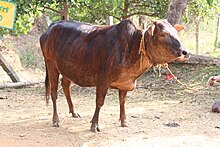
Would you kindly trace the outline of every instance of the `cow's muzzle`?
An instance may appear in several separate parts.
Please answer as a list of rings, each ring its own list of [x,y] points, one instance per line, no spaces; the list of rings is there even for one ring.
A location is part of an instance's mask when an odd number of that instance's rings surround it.
[[[190,55],[189,51],[185,50],[184,51],[183,49],[181,53],[184,58],[189,58],[190,56]]]
[[[182,51],[181,49],[180,57],[178,57],[178,60],[183,61],[187,60],[190,56],[190,53],[188,49],[183,49]]]

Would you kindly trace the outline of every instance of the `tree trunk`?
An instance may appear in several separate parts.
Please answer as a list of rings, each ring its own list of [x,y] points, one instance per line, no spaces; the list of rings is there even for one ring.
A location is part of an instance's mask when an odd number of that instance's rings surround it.
[[[188,0],[171,0],[168,8],[167,14],[167,18],[168,22],[172,24],[173,25],[177,24],[181,24],[182,22],[182,17],[184,13],[188,3]]]
[[[63,8],[60,12],[61,18],[63,20],[69,20],[69,16],[68,7],[68,1],[66,0],[64,0],[63,4]]]
[[[122,20],[125,19],[129,18],[127,17],[128,15],[128,10],[130,3],[129,4],[128,0],[125,0],[124,3],[123,13]]]
[[[61,20],[69,20],[69,17],[68,6],[69,8],[68,4],[68,0],[63,0],[63,4],[62,2],[60,2],[60,6],[62,4],[61,10],[60,11],[49,7],[50,6],[46,5],[43,7],[45,8],[52,11],[60,14],[61,18]]]
[[[12,82],[20,82],[20,78],[19,77],[13,69],[7,62],[4,57],[0,54],[0,66],[2,66],[3,70],[7,73],[10,78],[11,78]]]

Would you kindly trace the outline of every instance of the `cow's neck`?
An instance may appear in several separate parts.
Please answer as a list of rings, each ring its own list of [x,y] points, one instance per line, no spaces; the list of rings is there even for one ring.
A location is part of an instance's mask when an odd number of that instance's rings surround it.
[[[157,65],[155,61],[151,55],[149,51],[150,47],[150,44],[152,40],[152,38],[149,34],[149,36],[145,36],[145,32],[146,31],[142,32],[142,36],[141,38],[139,50],[139,54],[141,55],[141,58],[145,57],[145,60],[149,60],[148,61],[151,65],[152,67],[152,65],[155,66]],[[146,41],[145,39],[146,37]]]
[[[126,72],[129,73],[134,73],[131,75],[133,75],[135,79],[141,75],[155,63],[151,62],[154,61],[150,58],[152,58],[148,53],[145,48],[145,45],[143,44],[147,43],[143,41],[144,37],[140,31],[139,35],[141,35],[137,38],[139,38],[137,42],[133,47],[134,51],[132,55],[131,55],[127,61],[130,61],[132,62],[126,69],[125,67]],[[134,62],[131,61],[135,61],[136,62]]]
[[[146,33],[144,32],[142,32],[142,36],[140,42],[138,54],[139,54],[138,60],[140,67],[139,67],[141,72],[143,72],[150,68],[150,67],[155,65],[157,63],[155,63],[153,58],[149,53],[148,51],[150,46],[151,41],[151,37],[148,37],[147,40],[143,39],[147,36],[143,35]]]

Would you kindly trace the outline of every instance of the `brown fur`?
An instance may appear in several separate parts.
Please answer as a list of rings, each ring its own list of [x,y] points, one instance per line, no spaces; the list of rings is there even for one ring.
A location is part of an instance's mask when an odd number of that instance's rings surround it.
[[[141,31],[137,29],[133,23],[127,19],[118,24],[110,26],[99,26],[73,21],[61,21],[52,24],[45,33],[41,35],[40,42],[47,70],[47,74],[45,82],[46,86],[46,96],[51,90],[51,95],[53,103],[53,122],[54,126],[58,126],[59,120],[57,113],[56,103],[59,74],[63,76],[62,85],[69,105],[70,113],[75,114],[72,103],[69,90],[70,82],[71,81],[81,86],[96,86],[96,109],[92,121],[91,130],[95,132],[99,131],[98,122],[100,108],[102,107],[108,88],[115,88],[119,90],[120,110],[120,118],[122,126],[127,126],[124,105],[126,98],[127,91],[133,90],[135,87],[137,78],[153,65],[162,64],[172,61],[178,58],[188,56],[188,54],[182,47],[177,35],[177,30],[168,23],[164,21],[159,21],[154,23],[155,27],[152,37],[150,31],[146,31],[143,36]]]

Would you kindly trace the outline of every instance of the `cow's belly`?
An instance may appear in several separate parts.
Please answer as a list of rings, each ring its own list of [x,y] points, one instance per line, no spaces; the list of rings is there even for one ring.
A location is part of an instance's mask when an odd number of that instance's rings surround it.
[[[117,80],[113,81],[111,85],[109,85],[113,88],[116,88],[120,90],[130,91],[134,89],[135,88],[136,88],[137,79],[140,75],[141,74],[141,70],[133,68],[129,68],[131,69],[126,69],[122,71],[120,75],[118,76]]]
[[[129,91],[133,90],[136,86],[136,79],[135,81],[131,80],[122,81],[120,80],[118,81],[116,81],[111,84],[110,87],[115,88],[121,90]]]
[[[77,73],[79,72],[74,72],[74,70],[70,70],[67,72],[61,72],[62,75],[74,83],[80,86],[85,87],[92,87],[97,85],[97,81],[98,79],[100,80],[98,76],[97,78],[97,74],[92,73],[82,74]],[[115,82],[110,83],[110,87],[113,88],[121,90],[125,90],[128,91],[133,90],[136,86],[136,80],[128,75],[126,73],[124,76],[124,73],[122,77],[121,75],[119,79],[114,81]]]
[[[136,86],[136,80],[139,74],[140,74],[139,71],[134,72],[134,69],[121,71],[122,72],[118,75],[115,75],[110,72],[110,74],[105,72],[100,75],[99,72],[98,67],[97,69],[91,68],[93,69],[88,68],[88,66],[79,66],[84,64],[71,64],[76,62],[70,62],[68,65],[66,61],[66,64],[61,64],[57,66],[61,74],[68,79],[78,85],[84,87],[90,87],[98,85],[96,84],[103,81],[99,81],[101,80],[108,80],[106,81],[109,87],[114,88],[121,90],[129,91],[133,90]],[[91,66],[89,66],[89,67],[93,67]]]
[[[91,72],[86,72],[82,73],[78,70],[80,69],[76,69],[69,67],[65,68],[63,68],[59,70],[61,75],[68,79],[74,83],[82,87],[91,87],[96,86],[97,80],[96,81],[97,77],[96,74]]]
[[[96,83],[94,77],[83,76],[83,77],[76,78],[74,77],[70,79],[72,81],[76,84],[82,87],[91,87],[96,86]]]
[[[85,75],[71,74],[72,75],[65,74],[61,74],[71,81],[76,84],[82,87],[91,87],[96,86],[96,78],[94,74],[94,76],[90,75],[91,76]]]
[[[133,72],[124,72],[118,77],[117,81],[116,79],[113,83],[112,82],[110,86],[113,88],[116,88],[120,90],[124,90],[128,91],[133,90],[136,86],[136,81],[137,77],[133,74],[131,73]]]

